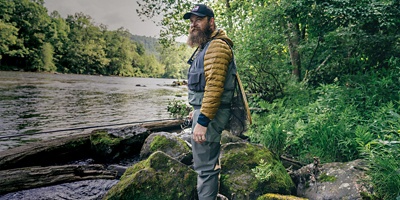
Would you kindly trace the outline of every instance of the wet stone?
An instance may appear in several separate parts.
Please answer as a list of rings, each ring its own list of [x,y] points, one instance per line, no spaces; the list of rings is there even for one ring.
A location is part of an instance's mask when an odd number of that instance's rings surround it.
[[[111,180],[98,179],[94,180],[88,180],[62,184],[53,186],[38,188],[26,190],[10,193],[0,196],[0,200],[42,200],[46,199],[59,200],[74,200],[78,199],[83,200],[89,200],[102,199],[103,197],[111,187],[118,183],[118,180]]]

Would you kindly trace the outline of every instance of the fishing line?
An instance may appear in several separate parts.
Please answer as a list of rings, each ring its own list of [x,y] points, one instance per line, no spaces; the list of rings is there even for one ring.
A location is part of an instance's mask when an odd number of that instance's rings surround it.
[[[63,129],[48,131],[38,132],[27,134],[22,134],[10,135],[0,136],[0,141],[1,139],[18,137],[24,136],[27,136],[43,134],[59,132],[72,131],[76,130],[80,130],[96,128],[108,127],[115,126],[125,125],[141,123],[154,122],[160,121],[175,120],[179,120],[177,119],[160,119],[158,120],[150,120],[144,121],[130,122],[114,124],[100,125],[94,126],[90,126],[73,128]]]

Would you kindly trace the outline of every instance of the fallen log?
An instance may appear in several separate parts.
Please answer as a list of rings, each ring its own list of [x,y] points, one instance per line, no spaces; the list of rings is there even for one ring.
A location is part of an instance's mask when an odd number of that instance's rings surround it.
[[[181,129],[181,124],[183,124],[184,120],[182,120],[176,119],[178,120],[173,120],[156,122],[144,123],[140,125],[142,127],[147,129],[152,132],[161,131],[165,131],[176,130]]]
[[[30,167],[5,170],[0,171],[0,194],[4,194],[16,191],[52,185],[69,182],[94,179],[116,179],[117,175],[117,171],[112,171],[106,170],[103,165],[95,164],[93,165],[64,165],[60,166],[38,167]]]
[[[0,170],[33,166],[47,166],[56,163],[65,163],[70,161],[84,159],[92,156],[92,154],[96,154],[99,152],[92,151],[91,136],[101,131],[107,132],[117,138],[137,137],[136,141],[129,143],[121,143],[121,145],[125,145],[134,150],[140,150],[141,146],[146,138],[151,132],[160,131],[177,130],[183,122],[183,120],[168,120],[164,121],[160,121],[143,123],[138,125],[122,127],[122,128],[95,130],[89,133],[83,133],[50,140],[36,142],[3,151],[0,151]]]

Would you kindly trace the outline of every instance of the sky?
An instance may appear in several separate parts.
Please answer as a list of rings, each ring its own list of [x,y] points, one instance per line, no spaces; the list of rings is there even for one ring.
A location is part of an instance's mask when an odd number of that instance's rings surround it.
[[[105,24],[108,28],[108,30],[115,30],[121,27],[128,29],[131,34],[158,38],[160,30],[152,20],[147,19],[143,22],[137,14],[136,11],[138,7],[137,0],[46,0],[44,5],[50,13],[56,9],[64,19],[68,15],[72,15],[78,12],[82,12],[87,15],[91,16],[96,25]]]

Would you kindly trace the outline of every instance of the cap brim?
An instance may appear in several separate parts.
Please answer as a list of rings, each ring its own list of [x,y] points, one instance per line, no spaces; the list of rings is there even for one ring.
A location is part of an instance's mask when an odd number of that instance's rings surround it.
[[[190,18],[192,14],[202,17],[205,17],[206,15],[196,12],[186,12],[188,13],[184,14],[183,19],[189,19]]]

